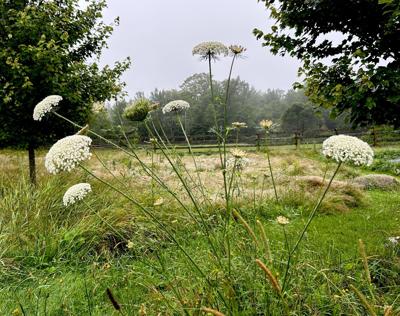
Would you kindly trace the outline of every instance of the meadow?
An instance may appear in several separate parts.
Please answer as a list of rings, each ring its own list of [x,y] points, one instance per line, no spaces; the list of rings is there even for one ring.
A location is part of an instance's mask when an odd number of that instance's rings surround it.
[[[194,152],[196,166],[186,150],[171,151],[174,165],[185,170],[186,177],[197,177],[205,191],[190,187],[197,200],[207,197],[201,215],[210,234],[205,234],[181,204],[192,210],[191,200],[165,156],[159,151],[137,149],[136,153],[142,161],[151,166],[168,186],[168,192],[144,172],[138,161],[118,151],[107,149],[92,149],[93,157],[84,165],[93,175],[82,170],[55,176],[48,173],[44,167],[45,150],[40,151],[38,157],[38,183],[36,187],[29,184],[26,153],[22,151],[1,150],[0,158],[0,315],[203,315],[365,315],[396,315],[400,313],[400,246],[387,238],[400,235],[400,196],[398,188],[361,187],[356,181],[357,177],[368,174],[385,173],[396,176],[396,168],[386,162],[387,158],[400,155],[400,146],[375,148],[375,163],[369,167],[342,166],[292,260],[292,265],[286,281],[286,269],[288,250],[296,241],[335,167],[335,162],[322,157],[319,146],[296,150],[289,147],[272,147],[270,153],[278,197],[276,201],[265,152],[246,148],[247,164],[232,182],[232,219],[227,230],[225,218],[221,167],[217,153],[205,150]],[[77,182],[91,182],[93,190],[84,200],[67,207],[61,202],[66,189]],[[101,181],[105,181],[138,201],[172,232],[175,241],[139,208]],[[282,215],[289,221],[279,225],[276,219]],[[268,267],[266,272],[256,262],[256,258]],[[170,192],[182,197],[178,202]]]

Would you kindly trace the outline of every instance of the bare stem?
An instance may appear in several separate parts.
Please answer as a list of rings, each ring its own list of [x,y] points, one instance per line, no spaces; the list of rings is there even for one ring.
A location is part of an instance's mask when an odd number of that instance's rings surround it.
[[[307,230],[313,220],[327,193],[333,181],[339,170],[342,163],[343,162],[339,162],[327,186],[318,202],[315,206],[309,217],[309,218],[300,235],[297,241],[292,249],[289,253],[287,262],[286,267],[282,289],[284,289],[286,285],[290,266],[292,257],[298,248],[300,243],[304,237]]]

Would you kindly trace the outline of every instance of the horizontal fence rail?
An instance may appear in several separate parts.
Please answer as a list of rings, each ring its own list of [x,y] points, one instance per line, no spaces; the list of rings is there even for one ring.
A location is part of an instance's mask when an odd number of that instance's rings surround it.
[[[367,142],[373,146],[384,146],[397,143],[400,143],[400,130],[392,130],[388,131],[384,130],[366,131],[316,131],[314,134],[309,132],[305,135],[297,133],[293,134],[281,133],[270,133],[267,138],[265,134],[245,135],[240,135],[236,144],[237,139],[235,134],[230,136],[227,143],[228,147],[232,146],[239,147],[253,147],[260,148],[267,142],[269,146],[283,146],[292,145],[297,148],[303,145],[316,145],[320,144],[329,137],[338,134],[343,134],[357,137]],[[211,134],[206,135],[197,135],[193,137],[189,136],[192,149],[197,149],[218,148],[218,143],[216,137]],[[177,135],[168,140],[170,145],[177,149],[188,149],[185,139],[183,135]],[[98,139],[94,139],[94,146],[98,148],[111,148],[111,145]],[[109,138],[114,142],[122,146],[127,146],[126,138]],[[148,141],[144,140],[135,145],[145,148],[154,148]]]

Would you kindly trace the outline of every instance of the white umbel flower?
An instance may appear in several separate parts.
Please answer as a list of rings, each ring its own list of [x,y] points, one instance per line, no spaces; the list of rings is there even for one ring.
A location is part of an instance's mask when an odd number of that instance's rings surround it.
[[[62,171],[70,171],[75,168],[78,163],[88,159],[91,157],[90,148],[92,141],[91,137],[80,135],[71,135],[73,136],[68,136],[56,142],[50,149],[45,158],[45,166],[48,171],[53,174],[56,174]]]
[[[190,104],[188,102],[181,100],[174,100],[176,101],[172,101],[165,105],[162,109],[162,111],[164,114],[172,112],[180,112],[186,110],[190,107]]]
[[[238,158],[242,158],[246,156],[246,152],[237,148],[235,148],[231,150],[231,153],[233,157]]]
[[[234,122],[230,125],[232,125],[232,128],[236,129],[247,128],[247,124],[243,122]]]
[[[260,124],[260,127],[266,130],[270,129],[272,127],[273,123],[271,120],[267,120],[265,119],[261,121],[260,120],[259,126]]]
[[[229,51],[227,47],[223,44],[219,42],[214,41],[210,41],[208,42],[204,42],[197,45],[193,48],[192,53],[194,55],[200,55],[200,58],[205,59],[211,58],[212,59],[216,59],[218,55],[227,56],[229,52]]]
[[[323,142],[322,147],[322,154],[327,157],[333,159],[338,162],[348,162],[352,163],[357,166],[366,165],[368,166],[372,164],[374,155],[373,151],[369,144],[363,141],[356,137],[344,135],[336,135],[330,137]]]
[[[250,164],[250,160],[248,158],[244,157],[238,158],[232,157],[226,160],[226,169],[230,171],[242,171]]]
[[[65,193],[63,197],[63,204],[66,206],[72,205],[78,201],[83,200],[86,196],[86,195],[92,191],[91,185],[87,183],[79,183],[70,187]]]
[[[285,225],[289,224],[289,219],[284,216],[278,216],[276,219],[277,223],[281,225]]]
[[[59,102],[63,99],[61,96],[57,95],[50,95],[37,104],[34,109],[33,115],[33,119],[36,121],[41,121],[45,114],[51,112],[54,107],[58,105]]]

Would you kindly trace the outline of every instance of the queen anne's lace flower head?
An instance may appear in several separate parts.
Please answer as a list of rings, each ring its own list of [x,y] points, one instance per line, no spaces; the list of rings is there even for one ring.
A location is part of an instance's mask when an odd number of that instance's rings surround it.
[[[238,158],[234,157],[230,157],[232,158],[227,159],[226,164],[226,169],[232,171],[232,170],[237,171],[242,171],[250,164],[250,160],[248,158],[244,157]]]
[[[242,158],[246,156],[246,152],[237,148],[235,148],[231,150],[231,153],[234,158]]]
[[[247,128],[247,124],[243,122],[234,122],[231,124],[234,129],[236,129]]]
[[[48,171],[53,174],[56,174],[62,171],[70,171],[77,166],[77,164],[91,157],[90,146],[92,141],[90,137],[81,135],[71,135],[73,136],[68,136],[56,142],[50,149],[45,158],[45,166]]]
[[[61,96],[57,95],[50,95],[37,104],[34,109],[33,115],[33,119],[36,121],[41,121],[45,114],[51,112],[55,106],[57,106],[59,102],[63,99]]]
[[[260,126],[260,127],[266,130],[270,129],[272,127],[273,123],[271,120],[262,120],[262,122],[261,120],[259,124]]]
[[[322,154],[327,157],[333,159],[338,162],[348,162],[352,163],[357,166],[364,165],[370,166],[373,161],[374,153],[370,146],[365,142],[356,137],[344,135],[336,135],[330,137],[323,142],[322,147]]]
[[[247,49],[242,46],[238,45],[231,45],[230,44],[229,49],[232,55],[238,56],[245,52],[246,50]]]
[[[181,100],[174,100],[176,101],[172,101],[165,105],[162,109],[162,111],[164,114],[172,112],[180,112],[186,110],[190,107],[190,104],[188,102]]]
[[[201,59],[209,59],[207,58],[216,59],[219,55],[226,56],[227,56],[229,52],[227,47],[223,44],[219,42],[213,41],[209,41],[211,42],[204,42],[197,45],[193,48],[192,53],[194,55],[199,55]]]
[[[289,219],[284,216],[278,216],[276,219],[277,223],[281,225],[285,225],[289,224]]]
[[[144,121],[146,118],[148,114],[152,109],[153,104],[150,100],[143,98],[137,100],[133,103],[127,107],[126,107],[124,111],[123,116],[129,120],[134,121]]]
[[[92,191],[91,185],[87,183],[80,183],[72,186],[65,192],[63,199],[63,204],[66,206],[72,205],[78,201],[83,200],[86,196],[86,195]]]

